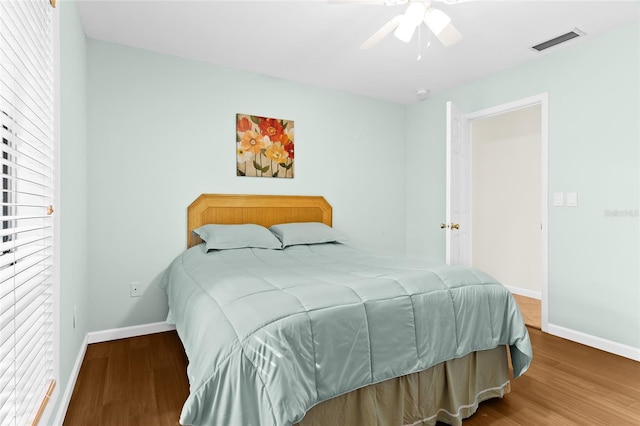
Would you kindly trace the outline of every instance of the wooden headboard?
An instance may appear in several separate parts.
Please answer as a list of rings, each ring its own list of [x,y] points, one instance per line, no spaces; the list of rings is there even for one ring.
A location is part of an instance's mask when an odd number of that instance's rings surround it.
[[[275,224],[294,222],[321,222],[332,226],[332,206],[321,196],[260,195],[203,194],[188,206],[187,248],[203,242],[198,236],[192,235],[193,230],[205,224],[236,224],[253,223],[268,227]]]

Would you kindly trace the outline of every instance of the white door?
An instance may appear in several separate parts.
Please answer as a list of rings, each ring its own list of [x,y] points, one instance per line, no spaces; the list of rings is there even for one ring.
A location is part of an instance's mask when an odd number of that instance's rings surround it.
[[[447,124],[446,147],[446,222],[441,225],[446,233],[446,264],[470,266],[471,262],[470,243],[470,163],[471,155],[469,121],[452,102],[447,102]]]

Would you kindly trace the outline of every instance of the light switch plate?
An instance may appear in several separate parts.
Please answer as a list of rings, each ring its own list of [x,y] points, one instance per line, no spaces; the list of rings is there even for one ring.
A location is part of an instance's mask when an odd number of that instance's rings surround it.
[[[569,207],[576,207],[578,206],[578,202],[577,193],[573,192],[569,193],[567,193],[566,205]]]
[[[560,192],[556,192],[558,193],[554,193],[553,204],[555,206],[564,206],[564,193]]]

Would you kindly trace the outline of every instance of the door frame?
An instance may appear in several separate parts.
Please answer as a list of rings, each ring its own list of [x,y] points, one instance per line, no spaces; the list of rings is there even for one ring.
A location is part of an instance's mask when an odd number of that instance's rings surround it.
[[[548,332],[549,316],[548,310],[549,274],[549,262],[548,258],[549,238],[548,222],[549,212],[549,188],[548,184],[549,178],[549,167],[548,163],[549,143],[549,98],[547,92],[480,110],[469,114],[465,114],[465,118],[470,122],[476,120],[506,113],[516,110],[540,104],[541,112],[541,168],[540,172],[541,186],[540,212],[541,228],[541,271],[542,275],[541,292],[541,327],[543,332]],[[471,142],[471,126],[468,126],[469,136]]]

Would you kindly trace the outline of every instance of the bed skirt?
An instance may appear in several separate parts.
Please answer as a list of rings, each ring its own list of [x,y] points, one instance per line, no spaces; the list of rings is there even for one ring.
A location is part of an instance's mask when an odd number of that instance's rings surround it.
[[[502,346],[491,350],[475,352],[461,358],[444,362],[422,372],[396,378],[362,388],[323,402],[311,408],[297,426],[323,426],[343,424],[353,426],[390,425],[406,426],[435,425],[438,421],[451,425],[458,426],[462,424],[462,420],[472,415],[477,410],[479,403],[490,398],[501,397],[510,391],[508,359],[506,347]]]

